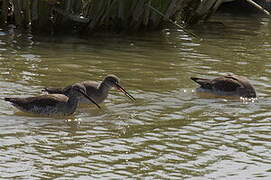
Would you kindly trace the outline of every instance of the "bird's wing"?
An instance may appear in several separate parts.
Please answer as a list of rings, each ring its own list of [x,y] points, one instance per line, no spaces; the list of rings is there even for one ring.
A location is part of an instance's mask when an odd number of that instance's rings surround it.
[[[92,88],[90,87],[95,88],[97,89],[100,83],[99,83],[95,81],[84,81],[80,83],[83,85],[87,88]]]
[[[64,88],[54,87],[43,88],[45,89],[43,90],[50,94],[66,94],[66,96],[69,91],[71,87],[71,85]]]
[[[237,78],[233,76],[221,76],[223,77],[219,77],[212,80],[211,83],[214,88],[221,91],[228,91],[228,92],[232,91],[236,91],[236,89],[243,86],[239,81],[238,78]]]
[[[58,103],[64,103],[68,101],[68,97],[64,95],[60,94],[49,94],[47,95],[38,96],[34,97],[20,98],[5,98],[6,101],[9,101],[15,105],[24,106],[30,106],[28,107],[35,106],[53,106]]]

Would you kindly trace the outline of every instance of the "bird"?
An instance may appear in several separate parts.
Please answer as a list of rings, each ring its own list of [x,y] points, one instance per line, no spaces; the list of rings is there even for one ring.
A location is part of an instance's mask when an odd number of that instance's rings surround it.
[[[113,88],[113,87],[122,92],[129,98],[134,101],[136,101],[136,99],[123,88],[120,84],[120,80],[117,76],[113,75],[107,75],[103,80],[101,83],[99,83],[95,81],[84,81],[79,83],[86,88],[86,92],[89,97],[90,97],[98,104],[102,103],[107,97],[110,89]],[[64,88],[52,88],[54,87],[45,88],[43,91],[47,92],[48,94],[55,93],[62,94],[66,95],[69,90],[71,87],[72,86],[68,86]],[[86,97],[81,96],[80,99],[80,103],[88,103],[85,98]]]
[[[195,77],[190,78],[201,86],[197,88],[197,92],[203,92],[212,93],[216,95],[223,96],[237,96],[245,98],[256,98],[256,92],[254,88],[247,78],[246,77],[232,74],[227,74],[229,75],[222,76],[212,79],[199,78]]]
[[[17,107],[20,111],[27,112],[40,115],[51,116],[63,116],[70,115],[74,113],[78,105],[79,97],[82,95],[94,104],[99,108],[101,108],[95,101],[86,94],[86,88],[82,85],[77,83],[77,84],[72,85],[65,95],[61,94],[49,94],[31,97],[21,98],[15,98],[7,97],[3,100],[11,102],[13,106]]]

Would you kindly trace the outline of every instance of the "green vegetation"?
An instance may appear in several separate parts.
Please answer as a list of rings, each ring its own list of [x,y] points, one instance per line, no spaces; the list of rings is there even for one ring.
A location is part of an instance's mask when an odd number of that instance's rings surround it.
[[[98,30],[121,31],[125,30],[134,31],[158,28],[167,23],[171,20],[181,22],[184,24],[189,25],[197,23],[199,20],[207,18],[215,9],[219,1],[217,0],[132,0],[0,0],[0,13],[1,26],[8,24],[14,24],[18,27],[25,28],[30,27],[32,31],[45,32],[56,32],[71,31],[87,33]],[[152,7],[163,14],[162,16],[151,8]]]

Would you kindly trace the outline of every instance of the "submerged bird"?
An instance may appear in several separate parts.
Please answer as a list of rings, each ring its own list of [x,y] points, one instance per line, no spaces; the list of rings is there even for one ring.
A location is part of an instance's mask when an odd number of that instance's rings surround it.
[[[256,98],[256,92],[254,88],[246,77],[235,75],[228,75],[224,76],[218,77],[214,79],[208,79],[192,77],[190,78],[201,86],[197,88],[197,92],[203,92],[212,93],[216,95],[225,96],[238,96],[246,98]]]
[[[110,89],[113,87],[114,87],[122,92],[128,97],[132,100],[135,101],[135,98],[126,91],[120,84],[120,80],[117,76],[113,75],[107,75],[101,83],[100,83],[93,81],[84,81],[79,83],[86,88],[86,92],[88,96],[92,98],[95,102],[99,104],[103,102],[107,97]],[[72,86],[68,86],[64,88],[45,88],[44,91],[50,94],[53,93],[57,93],[66,95],[71,87]],[[83,103],[87,103],[85,97],[80,96],[80,102]]]
[[[97,106],[99,108],[101,107],[91,98],[86,94],[86,90],[85,87],[80,84],[76,84],[72,85],[65,95],[61,94],[51,94],[38,96],[34,97],[20,98],[5,98],[5,100],[11,102],[13,106],[14,106],[21,110],[21,111],[28,112],[41,115],[45,115],[49,116],[54,115],[70,115],[74,113],[78,105],[79,97],[82,95]]]

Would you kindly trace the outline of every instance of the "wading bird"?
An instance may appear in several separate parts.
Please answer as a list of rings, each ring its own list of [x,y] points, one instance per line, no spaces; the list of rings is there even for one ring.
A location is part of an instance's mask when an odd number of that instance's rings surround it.
[[[128,97],[132,100],[135,101],[135,98],[126,91],[120,84],[120,80],[117,76],[113,75],[108,75],[103,79],[104,80],[100,83],[93,81],[84,81],[79,83],[86,88],[86,92],[88,96],[92,98],[95,102],[99,104],[103,102],[107,97],[110,89],[113,87],[114,87],[122,92]],[[44,91],[50,94],[53,93],[63,94],[66,95],[71,87],[72,86],[68,86],[64,88],[46,88],[42,91]],[[80,102],[83,103],[87,103],[90,101],[86,101],[86,98],[82,96],[81,95]]]
[[[77,84],[72,85],[66,93],[65,95],[61,94],[50,94],[33,97],[21,98],[12,98],[6,97],[5,100],[11,102],[13,106],[14,106],[21,110],[21,111],[33,113],[35,114],[51,116],[52,115],[70,115],[74,113],[78,105],[79,99],[79,97],[83,96],[94,104],[99,108],[101,107],[91,98],[86,94],[86,88],[82,85],[77,83]]]
[[[235,75],[225,75],[227,76],[223,76],[212,79],[208,79],[192,77],[190,78],[201,86],[197,88],[197,92],[203,92],[212,93],[216,95],[225,96],[238,96],[246,98],[256,98],[256,92],[254,88],[246,77]]]

